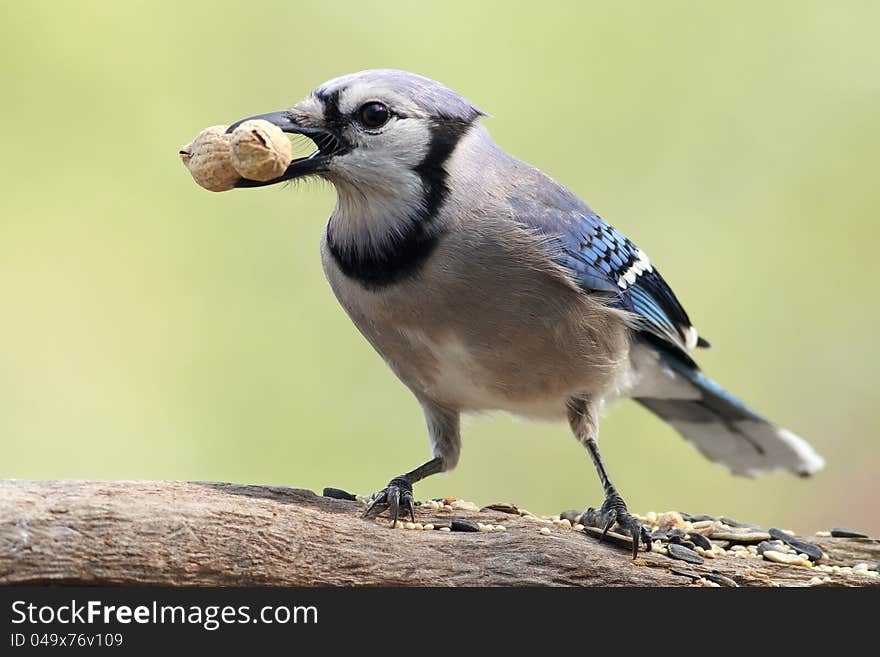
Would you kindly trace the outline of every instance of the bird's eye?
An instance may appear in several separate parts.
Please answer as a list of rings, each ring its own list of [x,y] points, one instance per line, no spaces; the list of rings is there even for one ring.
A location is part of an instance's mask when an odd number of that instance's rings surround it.
[[[380,127],[388,121],[390,114],[388,107],[382,103],[378,102],[370,102],[363,105],[358,112],[358,117],[361,123],[367,128],[375,129]]]

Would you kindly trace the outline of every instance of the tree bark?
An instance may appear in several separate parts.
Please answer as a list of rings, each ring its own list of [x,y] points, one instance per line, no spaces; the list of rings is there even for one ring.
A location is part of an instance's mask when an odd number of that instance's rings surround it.
[[[460,532],[391,530],[386,520],[362,520],[360,503],[327,498],[302,489],[203,482],[0,481],[0,585],[34,584],[215,586],[692,586],[690,578],[672,573],[672,569],[721,574],[741,586],[806,585],[813,577],[831,576],[823,585],[858,586],[880,585],[880,577],[854,573],[822,573],[810,568],[782,565],[755,558],[718,557],[696,566],[655,553],[640,552],[637,560],[631,560],[626,550],[570,529],[495,510],[475,512],[417,507],[416,522],[442,524],[458,518],[507,527],[503,532]],[[880,541],[871,539],[809,538],[830,556],[822,564],[850,566],[863,561],[874,567],[880,559]]]

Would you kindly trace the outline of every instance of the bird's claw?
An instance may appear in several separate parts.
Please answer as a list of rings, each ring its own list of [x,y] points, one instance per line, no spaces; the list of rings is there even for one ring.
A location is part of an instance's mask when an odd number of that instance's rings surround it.
[[[373,495],[372,499],[363,514],[364,518],[376,517],[387,509],[390,509],[390,518],[392,527],[397,523],[401,507],[410,514],[412,521],[415,522],[414,511],[414,502],[412,484],[404,477],[396,477],[390,481],[387,487]]]
[[[602,528],[602,538],[616,525],[627,532],[632,537],[632,554],[633,560],[637,558],[640,541],[644,543],[647,551],[651,551],[652,545],[649,532],[638,520],[629,513],[625,503],[619,495],[613,494],[607,497],[599,509],[589,508],[582,515],[582,524]]]

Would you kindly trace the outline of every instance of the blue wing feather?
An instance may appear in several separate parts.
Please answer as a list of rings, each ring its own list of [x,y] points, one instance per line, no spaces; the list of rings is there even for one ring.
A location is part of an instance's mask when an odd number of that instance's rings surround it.
[[[633,242],[574,197],[567,194],[568,198],[555,198],[551,204],[512,198],[511,203],[519,221],[551,238],[557,250],[554,259],[571,273],[585,291],[613,295],[615,305],[636,315],[641,321],[640,329],[662,344],[686,355],[691,324],[687,314],[668,285],[644,254]],[[701,341],[698,346],[708,346],[707,342]],[[568,192],[559,188],[559,194]]]

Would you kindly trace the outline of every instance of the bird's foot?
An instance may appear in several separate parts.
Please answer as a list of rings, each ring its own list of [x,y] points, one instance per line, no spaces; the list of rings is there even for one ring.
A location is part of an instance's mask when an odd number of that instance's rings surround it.
[[[638,520],[629,513],[626,505],[621,497],[617,493],[607,496],[600,509],[588,508],[582,515],[581,520],[582,524],[602,528],[602,538],[615,525],[631,536],[632,540],[632,550],[633,560],[637,557],[640,541],[644,542],[647,551],[651,551],[652,544],[649,532]]]
[[[405,514],[408,510],[413,522],[415,521],[413,492],[412,485],[406,477],[400,476],[391,480],[386,488],[374,494],[371,501],[363,514],[364,518],[376,517],[389,508],[392,528],[396,523],[402,507]]]

